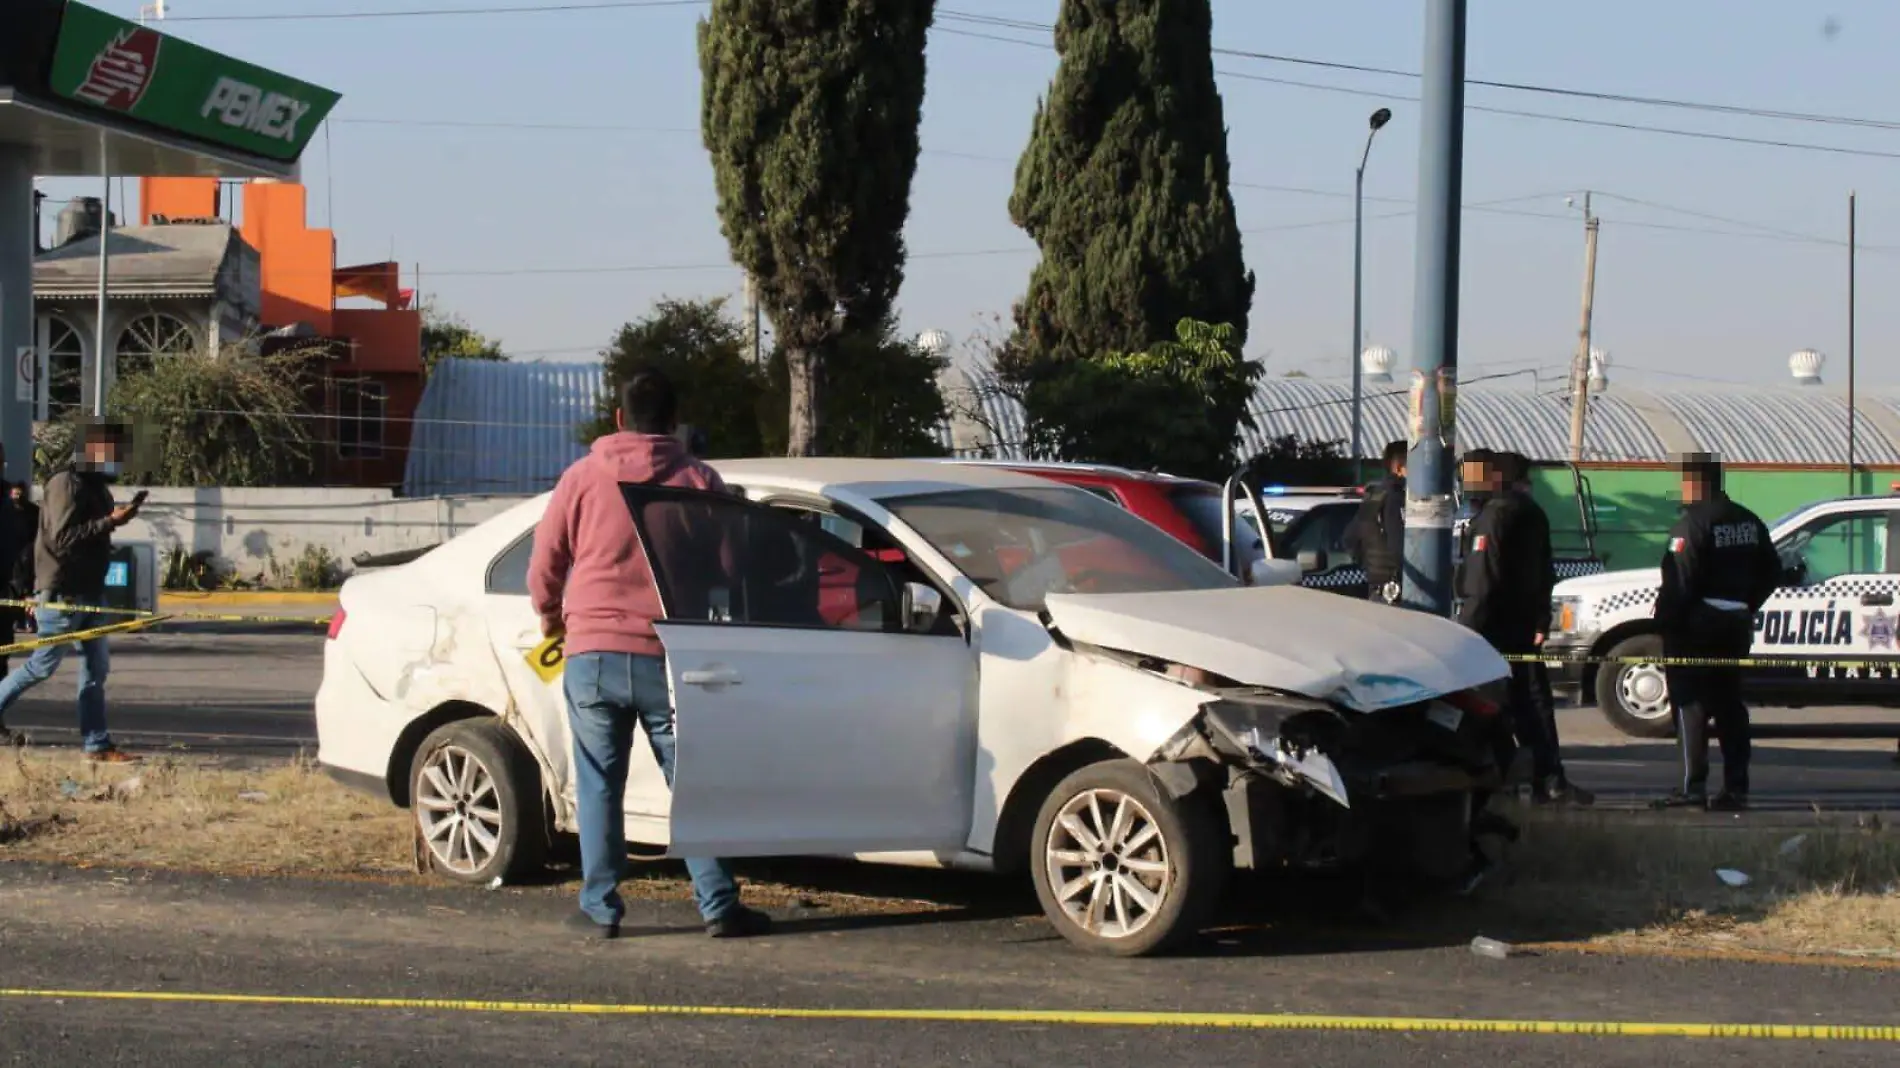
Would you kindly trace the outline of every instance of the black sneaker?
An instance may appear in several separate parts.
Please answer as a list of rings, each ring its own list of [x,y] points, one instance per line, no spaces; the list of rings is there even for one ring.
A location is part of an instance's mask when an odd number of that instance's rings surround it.
[[[1705,809],[1709,806],[1706,794],[1677,791],[1665,797],[1652,802],[1650,807],[1657,810],[1695,808]]]
[[[569,915],[563,924],[567,929],[583,934],[590,938],[602,940],[614,940],[620,936],[619,922],[603,925],[584,912],[577,911]]]
[[[1594,793],[1571,783],[1562,775],[1548,777],[1541,788],[1533,794],[1533,803],[1541,805],[1573,805],[1581,807],[1592,806],[1596,799]]]
[[[1708,811],[1714,812],[1737,813],[1746,812],[1749,807],[1747,795],[1742,793],[1724,791],[1708,803]]]
[[[734,905],[731,909],[717,918],[706,923],[707,934],[713,938],[741,938],[769,934],[773,922],[766,914],[743,905]]]

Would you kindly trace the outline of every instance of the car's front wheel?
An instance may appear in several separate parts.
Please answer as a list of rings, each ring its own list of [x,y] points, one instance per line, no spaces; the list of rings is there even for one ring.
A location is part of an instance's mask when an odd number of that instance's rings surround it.
[[[499,877],[510,880],[542,866],[547,845],[540,794],[538,769],[507,726],[495,719],[470,719],[447,724],[426,737],[412,764],[410,795],[412,812],[432,870],[454,881],[484,885]]]
[[[1611,648],[1598,673],[1596,691],[1599,706],[1611,723],[1623,733],[1636,737],[1661,739],[1673,737],[1675,729],[1665,671],[1658,663],[1642,662],[1645,657],[1663,657],[1663,644],[1660,635],[1642,634],[1625,639]]]
[[[1091,951],[1121,956],[1140,956],[1164,951],[1193,936],[1220,903],[1231,867],[1231,855],[1223,848],[1218,817],[1200,802],[1164,796],[1151,775],[1136,761],[1120,759],[1089,765],[1063,779],[1044,802],[1033,834],[1030,866],[1038,897],[1051,922],[1070,941]]]

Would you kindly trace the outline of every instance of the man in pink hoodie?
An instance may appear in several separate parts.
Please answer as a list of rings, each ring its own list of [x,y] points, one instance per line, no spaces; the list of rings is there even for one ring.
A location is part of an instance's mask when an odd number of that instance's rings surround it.
[[[652,623],[665,617],[648,558],[620,486],[625,482],[724,492],[717,472],[695,459],[675,436],[677,399],[671,381],[654,369],[633,373],[621,389],[616,419],[619,432],[597,439],[589,454],[563,473],[536,532],[527,585],[545,635],[564,634],[564,688],[569,708],[583,875],[579,912],[569,924],[598,938],[617,938],[625,909],[617,890],[627,857],[623,807],[635,723],[643,727],[659,767],[671,786],[676,741],[663,651]],[[769,931],[770,918],[739,903],[737,884],[727,866],[718,859],[687,859],[696,903],[712,937],[744,937]]]

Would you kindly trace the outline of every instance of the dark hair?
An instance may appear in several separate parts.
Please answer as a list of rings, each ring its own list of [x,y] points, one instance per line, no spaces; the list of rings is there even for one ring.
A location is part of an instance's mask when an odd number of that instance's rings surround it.
[[[1462,457],[1461,464],[1481,464],[1489,468],[1497,463],[1497,454],[1491,450],[1483,448],[1474,448],[1466,452]]]
[[[1496,462],[1506,482],[1514,483],[1527,480],[1530,474],[1531,464],[1529,458],[1518,452],[1503,452],[1496,455]]]
[[[1408,454],[1408,447],[1406,441],[1396,440],[1389,443],[1385,448],[1383,454],[1383,463],[1389,468],[1406,461]]]
[[[627,430],[646,434],[671,434],[677,425],[677,397],[672,382],[660,371],[653,368],[643,368],[634,372],[621,386],[618,407]]]
[[[1711,490],[1721,490],[1723,481],[1723,469],[1720,461],[1711,454],[1700,452],[1692,452],[1678,456],[1674,465],[1683,478],[1695,480]]]

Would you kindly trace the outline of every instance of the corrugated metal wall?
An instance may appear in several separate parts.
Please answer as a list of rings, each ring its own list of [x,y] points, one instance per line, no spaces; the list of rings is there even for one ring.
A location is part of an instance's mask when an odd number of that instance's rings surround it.
[[[600,363],[514,363],[451,359],[440,362],[432,373],[418,410],[403,483],[404,496],[467,494],[534,494],[550,489],[565,468],[585,452],[578,436],[579,427],[594,418],[605,387]]]

